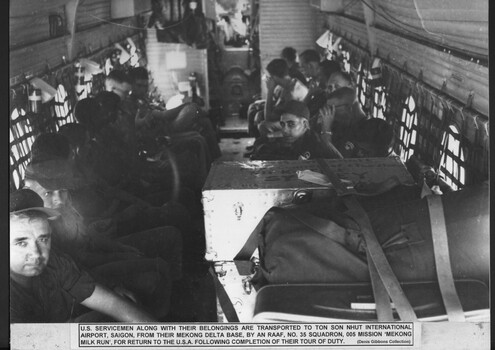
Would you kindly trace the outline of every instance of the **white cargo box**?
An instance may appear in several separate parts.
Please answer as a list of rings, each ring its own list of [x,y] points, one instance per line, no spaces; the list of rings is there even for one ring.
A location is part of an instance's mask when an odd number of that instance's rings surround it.
[[[316,161],[296,161],[256,161],[234,162],[219,162],[213,164],[203,189],[203,204],[205,217],[206,250],[205,259],[211,261],[232,261],[267,210],[274,206],[279,206],[293,203],[295,199],[302,199],[327,197],[336,194],[329,187],[298,179],[297,171],[309,170],[322,173]],[[350,186],[377,183],[381,183],[392,177],[404,184],[414,184],[413,179],[398,156],[390,158],[365,158],[359,159],[325,160],[332,170],[346,183]]]

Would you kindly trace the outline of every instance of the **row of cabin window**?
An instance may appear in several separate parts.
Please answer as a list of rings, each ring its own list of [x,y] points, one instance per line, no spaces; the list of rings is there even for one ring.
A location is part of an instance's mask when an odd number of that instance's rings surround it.
[[[10,117],[10,150],[11,184],[12,189],[17,189],[21,186],[27,164],[29,160],[31,146],[36,136],[43,132],[58,131],[59,127],[67,123],[75,122],[73,111],[74,106],[77,101],[95,95],[104,89],[104,82],[103,75],[92,76],[88,81],[85,81],[83,86],[74,86],[73,80],[69,78],[63,80],[64,82],[58,85],[56,94],[53,101],[49,101],[48,115],[40,117],[50,119],[39,123],[35,120],[29,120],[26,116],[26,106],[15,106]],[[143,50],[138,50],[136,46],[132,46],[125,44],[120,44],[127,48],[130,53],[129,63],[131,67],[136,67],[140,65]],[[105,76],[114,68],[109,57],[105,57],[101,63],[104,68]],[[43,127],[36,127],[43,123]],[[66,89],[69,89],[70,95]]]
[[[15,189],[20,188],[25,174],[25,169],[29,161],[30,154],[30,150],[36,136],[47,130],[35,130],[32,119],[26,118],[26,112],[24,108],[16,107],[12,112],[10,118],[11,122],[10,127],[10,156],[11,180]],[[73,111],[73,107],[64,85],[59,84],[57,88],[57,92],[50,106],[51,117],[55,121],[54,125],[55,131],[58,131],[59,127],[67,123],[75,122]],[[97,93],[97,91],[93,91],[93,79],[85,82],[84,89],[81,89],[77,97],[78,100],[85,98],[92,94]]]
[[[441,144],[441,156],[439,172],[446,182],[456,190],[463,187],[466,182],[465,157],[460,141],[460,133],[457,127],[452,124],[443,133]],[[398,135],[396,135],[399,146],[398,152],[403,162],[405,162],[411,157],[417,144],[418,138],[417,130],[418,126],[418,113],[416,103],[412,96],[408,96],[403,103]],[[387,102],[387,90],[382,86],[378,86],[373,89],[370,96],[366,96],[366,91],[369,91],[367,79],[368,72],[361,66],[358,70],[357,88],[358,90],[358,99],[363,108],[368,105],[371,107],[369,112],[373,117],[387,120],[385,115],[388,107]],[[342,55],[345,70],[350,73],[350,52],[344,51]]]

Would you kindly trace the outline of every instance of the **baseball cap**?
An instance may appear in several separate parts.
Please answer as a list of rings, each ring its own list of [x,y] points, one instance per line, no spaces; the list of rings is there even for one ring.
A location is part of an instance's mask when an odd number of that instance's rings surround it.
[[[43,199],[35,192],[29,189],[21,189],[10,193],[9,204],[9,212],[16,214],[28,211],[36,211],[41,212],[47,215],[49,219],[53,219],[61,214],[57,210],[44,207]]]
[[[77,188],[73,167],[70,162],[64,159],[55,159],[42,162],[28,164],[25,171],[25,178],[37,181],[41,186],[48,190],[71,189]]]
[[[392,128],[385,120],[377,118],[371,118],[369,119],[363,119],[357,122],[352,128],[349,137],[350,141],[363,147],[363,143],[369,145],[368,148],[371,147],[377,151],[385,156],[389,153],[390,149],[393,145],[393,140],[394,134]]]
[[[64,135],[55,133],[45,133],[38,136],[34,141],[31,147],[31,159],[32,163],[36,163],[54,159],[66,159],[69,157],[71,149],[69,140]]]
[[[310,115],[309,109],[308,108],[305,103],[298,101],[294,100],[290,100],[285,103],[279,110],[280,110],[281,114],[286,113],[292,114],[297,116],[301,118],[309,119]]]

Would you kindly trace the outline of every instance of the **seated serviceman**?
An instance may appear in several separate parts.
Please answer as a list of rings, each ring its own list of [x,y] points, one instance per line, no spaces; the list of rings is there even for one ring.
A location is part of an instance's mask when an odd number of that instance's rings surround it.
[[[329,80],[333,75],[337,75],[341,73],[348,75],[348,73],[343,73],[340,65],[337,61],[325,60],[320,63],[320,88],[328,93],[333,91],[336,89],[329,89]]]
[[[357,97],[355,89],[344,87],[333,92],[328,96],[326,105],[320,111],[319,120],[320,124],[318,126],[312,125],[312,127],[328,137],[332,144],[341,149],[342,145],[347,139],[347,133],[350,132],[352,126],[359,121],[368,117],[366,115],[362,110]]]
[[[120,70],[112,70],[105,78],[105,91],[112,92],[118,95],[121,100],[125,100],[131,92],[132,88],[132,83],[129,77],[124,71]]]
[[[363,119],[357,122],[352,128],[348,136],[348,140],[343,143],[342,149],[340,149],[341,154],[346,158],[360,158],[385,157],[394,156],[393,148],[394,134],[392,128],[385,120],[377,118],[371,118],[369,119]]]
[[[319,110],[326,104],[327,94],[327,88],[326,83],[331,75],[337,71],[340,71],[340,66],[338,62],[328,60],[324,60],[319,63],[319,69],[317,75],[318,84],[313,85],[304,101],[308,107],[310,111],[310,124],[313,129],[313,123],[315,123],[315,118],[318,114]]]
[[[297,52],[294,48],[290,47],[286,47],[282,50],[281,54],[281,58],[285,60],[287,63],[289,70],[288,72],[290,77],[293,78],[297,79],[303,83],[305,85],[307,85],[306,77],[304,75],[301,71],[298,63],[297,60],[298,57]]]
[[[54,160],[27,166],[25,184],[42,196],[46,207],[56,208],[63,214],[53,222],[54,232],[54,242],[57,246],[70,254],[72,258],[93,272],[115,283],[121,283],[127,288],[136,293],[157,317],[163,317],[169,312],[170,300],[170,293],[178,292],[182,282],[173,282],[183,278],[182,271],[183,252],[181,232],[174,227],[168,226],[159,226],[161,218],[160,213],[142,210],[134,220],[142,221],[155,228],[129,234],[128,231],[120,232],[121,225],[116,226],[109,234],[115,238],[104,237],[99,230],[89,230],[84,219],[72,205],[71,192],[73,185],[71,178],[72,170],[68,163],[61,160]],[[200,255],[193,244],[196,237],[191,235],[186,242],[188,249],[184,252],[189,260]],[[129,225],[129,219],[124,221],[132,228],[132,218]],[[140,274],[153,277],[151,281]],[[141,283],[144,277],[146,283]]]
[[[54,322],[61,323],[69,321],[78,315],[73,314],[75,303],[80,304],[97,312],[102,313],[117,321],[130,322],[152,322],[157,321],[130,301],[97,282],[84,270],[77,266],[75,262],[68,256],[53,249],[51,244],[52,230],[49,221],[58,215],[57,211],[43,207],[43,200],[32,191],[23,189],[11,193],[10,198],[10,315],[12,323],[41,323]],[[85,318],[86,321],[96,320]]]
[[[300,66],[302,71],[306,77],[308,82],[308,86],[312,89],[318,87],[320,82],[319,83],[320,69],[320,63],[321,59],[319,54],[316,50],[310,49],[306,50],[299,55]]]
[[[332,93],[332,92],[341,88],[344,87],[354,88],[354,84],[350,74],[341,70],[340,70],[332,72],[327,78],[326,83],[326,90],[328,93]]]
[[[309,111],[306,105],[302,102],[293,100],[285,103],[281,110],[282,114],[280,118],[280,123],[282,130],[283,137],[279,138],[261,138],[255,141],[254,152],[250,159],[257,160],[304,160],[318,158],[342,158],[336,150],[331,144],[328,144],[309,128]]]
[[[105,112],[105,100],[112,101],[115,94],[106,91],[108,98],[101,98],[100,105],[97,99],[88,98],[77,102],[75,110],[75,118],[89,130],[90,140],[77,155],[76,164],[79,171],[84,173],[89,186],[122,203],[134,204],[143,200],[153,205],[162,207],[162,215],[168,209],[173,216],[168,215],[169,220],[166,224],[178,226],[183,232],[187,231],[183,224],[188,211],[194,216],[202,215],[202,211],[194,193],[183,186],[177,186],[178,176],[168,181],[168,188],[157,189],[142,183],[140,174],[131,172],[126,161],[126,154],[121,154],[117,141],[112,142],[115,135],[109,124],[112,119],[111,115],[115,113],[112,108]],[[114,138],[118,141],[118,135]]]
[[[200,186],[202,186],[210,167],[213,158],[217,158],[220,154],[217,138],[210,120],[205,115],[195,104],[187,103],[170,110],[165,109],[152,103],[148,98],[148,72],[142,67],[132,68],[129,74],[133,83],[133,89],[129,99],[129,108],[135,111],[135,124],[140,147],[145,150],[149,157],[156,155],[165,146],[159,142],[165,137],[167,138],[167,147],[178,156],[176,160],[180,163],[183,157],[187,158],[189,167],[195,163],[194,172],[200,180]],[[186,170],[185,165],[181,163],[181,169]],[[191,163],[192,158],[197,160]]]
[[[55,230],[54,235],[55,243],[62,248],[87,267],[92,267],[117,260],[133,259],[142,254],[141,251],[149,257],[160,257],[174,268],[173,275],[178,279],[182,274],[182,237],[179,230],[171,226],[157,227],[153,229],[124,236],[116,231],[113,236],[122,236],[117,239],[110,239],[98,233],[89,231],[83,218],[77,210],[73,207],[70,195],[70,191],[75,188],[73,167],[66,160],[52,160],[34,164],[27,164],[25,176],[25,187],[35,191],[43,200],[45,207],[59,210],[62,215],[53,222]],[[147,219],[152,220],[154,215],[149,215]]]
[[[70,152],[71,154],[70,146],[67,142],[64,136],[54,133],[43,133],[36,137],[31,147],[31,160],[42,161],[57,158],[62,159],[71,158]]]
[[[150,114],[146,104],[138,102],[136,98],[129,95],[127,88],[132,81],[124,72],[112,71],[106,80],[111,83],[106,87],[117,93],[120,99],[116,107],[117,119],[108,130],[112,135],[111,139],[118,143],[115,151],[116,155],[120,154],[129,158],[125,163],[129,165],[131,170],[139,173],[141,180],[152,185],[153,192],[156,186],[170,186],[171,173],[173,169],[171,163],[146,161],[139,157],[150,158],[142,152],[145,150],[141,146],[151,144],[142,140],[153,139],[158,136],[157,131],[165,129],[151,125],[152,135],[143,139],[142,128],[149,129],[147,121],[142,124],[137,121],[150,119],[141,117],[142,113],[153,116],[152,121],[158,118],[159,124],[163,124],[163,120],[167,121],[166,128],[183,131],[187,131],[182,129],[190,126],[190,122],[198,120],[199,110],[194,104],[187,104],[175,110],[160,112],[154,109]],[[204,158],[204,153],[208,153],[203,146],[202,153],[189,156],[189,162],[179,162],[181,178],[188,186],[200,189],[205,179],[209,164]],[[103,96],[102,102],[109,98],[101,93],[95,97]],[[154,115],[166,115],[168,118],[159,118]],[[198,171],[192,171],[190,167],[196,167]],[[215,138],[215,147],[219,148]],[[107,142],[105,137],[101,142]],[[140,127],[139,134],[136,126]],[[124,150],[119,153],[117,149]],[[210,123],[210,130],[213,130]],[[165,131],[162,136],[166,136]]]
[[[263,121],[259,122],[258,129],[261,136],[266,136],[271,133],[277,133],[281,136],[280,119],[281,112],[275,108],[281,106],[286,102],[292,100],[302,101],[307,97],[308,89],[299,81],[290,77],[287,64],[284,59],[274,59],[267,65],[266,69],[268,74],[266,79],[267,93],[266,101],[264,110]]]
[[[90,139],[89,137],[89,133],[84,125],[76,123],[68,123],[61,126],[57,132],[59,134],[65,136],[69,143],[71,150],[71,154],[70,158],[76,158],[84,148],[84,145],[88,143]]]
[[[130,98],[131,102],[135,104],[133,107],[136,111],[140,108],[140,113],[136,113],[136,127],[141,128],[150,129],[150,126],[155,125],[156,132],[161,132],[171,136],[180,133],[197,131],[203,137],[208,149],[207,161],[218,158],[221,154],[216,134],[210,120],[202,110],[195,104],[191,101],[175,108],[167,110],[148,100],[148,90],[149,84],[148,73],[144,67],[137,67],[130,70],[129,75],[132,85],[132,92]],[[195,136],[194,134],[189,137]]]

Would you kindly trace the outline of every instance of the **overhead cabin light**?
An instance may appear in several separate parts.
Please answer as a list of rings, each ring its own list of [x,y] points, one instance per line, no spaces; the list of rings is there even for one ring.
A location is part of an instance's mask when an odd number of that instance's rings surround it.
[[[39,78],[36,77],[32,79],[31,78],[30,83],[35,89],[39,89],[41,92],[41,99],[42,103],[46,103],[54,98],[57,92],[55,88],[54,88],[43,80]]]

